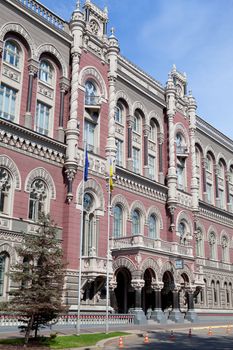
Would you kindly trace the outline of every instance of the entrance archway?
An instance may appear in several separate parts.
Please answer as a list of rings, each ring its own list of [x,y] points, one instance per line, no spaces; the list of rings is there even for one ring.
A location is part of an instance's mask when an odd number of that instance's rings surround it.
[[[132,287],[131,286],[131,275],[130,271],[126,268],[121,268],[116,271],[117,288],[116,286],[115,293],[117,304],[117,309],[118,313],[127,313],[129,309],[129,308],[134,307],[134,299],[135,301],[134,291]]]
[[[163,312],[165,309],[172,309],[173,301],[173,296],[172,291],[173,291],[175,286],[174,281],[174,279],[172,274],[170,271],[166,271],[163,276],[163,281],[164,285],[161,291],[161,300],[162,308]]]
[[[155,278],[155,274],[153,270],[150,268],[149,268],[145,270],[144,274],[144,278],[145,284],[143,288],[142,289],[142,307],[146,315],[146,313],[149,308],[153,310],[155,307],[155,293],[153,289],[152,288],[152,279]]]
[[[180,310],[182,313],[186,313],[188,309],[187,291],[187,289],[189,285],[189,278],[186,273],[182,273],[181,276],[180,281],[180,285],[181,287],[179,293],[179,302]]]

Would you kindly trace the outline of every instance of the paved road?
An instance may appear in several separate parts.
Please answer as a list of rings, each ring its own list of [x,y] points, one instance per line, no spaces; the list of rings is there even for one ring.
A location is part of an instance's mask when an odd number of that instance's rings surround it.
[[[208,335],[208,329],[200,330],[193,330],[192,336],[190,338],[187,331],[174,331],[174,336],[172,339],[169,331],[152,332],[152,331],[148,332],[149,343],[147,344],[144,343],[144,337],[142,333],[128,337],[123,338],[123,349],[146,350],[152,349],[155,350],[181,350],[185,349],[192,350],[233,350],[233,331],[231,330],[230,334],[226,334],[226,329],[221,328],[219,329],[213,329],[213,336]],[[115,340],[111,340],[107,341],[104,345],[104,350],[112,350],[119,349],[119,339]]]

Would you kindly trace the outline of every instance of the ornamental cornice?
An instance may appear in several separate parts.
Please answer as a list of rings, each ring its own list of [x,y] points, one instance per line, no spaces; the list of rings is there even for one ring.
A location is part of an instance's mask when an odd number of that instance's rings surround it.
[[[228,227],[232,227],[233,229],[233,214],[229,212],[220,213],[220,209],[218,208],[213,207],[213,210],[211,210],[211,208],[204,207],[200,205],[199,206],[199,210],[198,217],[206,218],[216,223],[224,224],[225,225]],[[204,206],[204,203],[200,203],[203,204]]]
[[[63,164],[65,151],[66,146],[52,139],[47,138],[23,127],[0,118],[1,131],[0,129],[0,140],[4,145],[9,146],[18,150],[24,153],[28,153],[52,162]]]
[[[23,240],[23,233],[15,232],[17,231],[12,231],[8,230],[0,229],[0,244],[2,240],[3,241],[6,242],[10,242],[21,243]]]
[[[178,190],[177,193],[177,201],[180,205],[190,209],[192,206],[192,196],[184,193]]]
[[[160,186],[159,184],[151,186],[150,185],[143,184],[139,176],[139,179],[131,179],[126,176],[122,174],[117,174],[116,177],[116,183],[119,187],[126,188],[131,192],[143,194],[144,196],[158,200],[164,202],[167,200],[167,192],[166,190],[162,185],[160,190]],[[142,179],[146,182],[148,180]],[[117,173],[119,173],[118,168]]]

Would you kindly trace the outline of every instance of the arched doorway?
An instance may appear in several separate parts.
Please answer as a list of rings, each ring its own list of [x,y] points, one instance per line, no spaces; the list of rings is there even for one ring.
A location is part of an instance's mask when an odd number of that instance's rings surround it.
[[[163,276],[163,281],[164,285],[161,291],[161,299],[162,309],[163,311],[167,309],[172,309],[173,301],[173,296],[172,291],[173,291],[175,286],[174,283],[174,279],[172,274],[170,271],[166,271]]]
[[[116,276],[117,286],[115,290],[115,294],[117,303],[117,312],[120,313],[127,313],[129,309],[130,308],[134,307],[134,299],[135,301],[134,291],[132,287],[131,286],[131,275],[130,271],[126,268],[121,268],[116,271]]]
[[[155,278],[155,274],[153,270],[150,268],[149,268],[145,270],[144,274],[144,278],[145,284],[143,288],[142,289],[142,307],[146,315],[146,313],[149,308],[153,310],[155,307],[155,294],[153,289],[152,288],[152,279]]]

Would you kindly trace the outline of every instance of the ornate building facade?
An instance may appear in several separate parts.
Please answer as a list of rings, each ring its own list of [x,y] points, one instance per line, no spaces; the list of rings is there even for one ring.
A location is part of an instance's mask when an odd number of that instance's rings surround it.
[[[107,9],[102,10],[88,0],[81,9],[79,1],[69,24],[35,0],[0,0],[0,300],[6,300],[12,285],[6,273],[17,258],[14,247],[22,242],[22,232],[36,234],[38,214],[42,211],[50,214],[58,226],[65,259],[68,263],[64,300],[71,312],[77,310],[81,219],[83,214],[81,288],[81,311],[100,311],[106,310],[106,273],[108,238],[108,188],[106,179],[111,161],[114,167],[115,181],[111,197],[110,234],[109,243],[111,252],[109,285],[111,310],[120,313],[134,312],[136,322],[146,322],[146,315],[156,322],[195,320],[197,316],[216,314],[233,316],[233,142],[196,115],[196,102],[192,94],[187,94],[187,78],[173,66],[165,87],[120,54],[119,44],[113,30],[109,36],[107,30],[108,16]],[[89,161],[89,176],[84,185],[84,202],[83,195],[84,142],[87,146]]]

